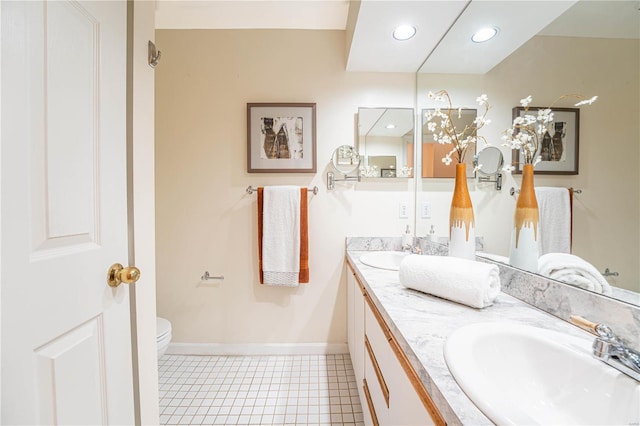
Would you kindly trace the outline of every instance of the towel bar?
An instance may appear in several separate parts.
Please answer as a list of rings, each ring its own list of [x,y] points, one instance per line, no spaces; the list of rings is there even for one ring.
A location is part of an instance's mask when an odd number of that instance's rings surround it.
[[[511,187],[509,192],[511,196],[513,196],[520,193],[520,191],[518,188],[517,190],[513,187]],[[580,194],[582,193],[582,189],[578,189],[568,188],[573,191],[574,194]]]
[[[252,187],[253,186],[248,186],[246,189],[246,193],[251,194],[252,194],[257,191],[257,189]],[[311,192],[315,195],[317,195],[318,191],[318,187],[316,186],[312,187],[314,188],[307,188],[309,192]]]

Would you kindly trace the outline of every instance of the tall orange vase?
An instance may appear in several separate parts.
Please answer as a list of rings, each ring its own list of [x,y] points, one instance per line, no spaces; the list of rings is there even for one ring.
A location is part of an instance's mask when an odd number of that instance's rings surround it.
[[[456,165],[456,173],[455,186],[450,211],[450,231],[449,254],[451,256],[475,260],[475,222],[472,204],[467,184],[466,164],[462,163]]]
[[[517,202],[514,217],[514,227],[512,231],[510,254],[510,265],[532,272],[537,272],[539,252],[538,243],[540,230],[539,227],[539,213],[534,184],[534,172],[533,165],[526,163],[523,167],[522,183],[521,188]]]

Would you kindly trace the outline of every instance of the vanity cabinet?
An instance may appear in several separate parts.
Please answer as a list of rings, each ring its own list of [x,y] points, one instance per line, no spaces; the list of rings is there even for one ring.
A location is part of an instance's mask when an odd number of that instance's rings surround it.
[[[446,423],[424,387],[417,373],[411,365],[401,347],[362,284],[349,265],[347,274],[348,292],[348,342],[363,411],[365,425],[445,425]]]

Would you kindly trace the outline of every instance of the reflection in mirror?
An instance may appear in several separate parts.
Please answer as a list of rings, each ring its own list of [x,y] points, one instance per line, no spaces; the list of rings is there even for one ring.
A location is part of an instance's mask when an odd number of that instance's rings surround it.
[[[342,145],[335,149],[332,158],[332,164],[335,169],[339,172],[346,175],[352,172],[357,170],[360,164],[360,157],[359,153],[355,150],[353,146],[347,145]]]
[[[443,158],[452,150],[453,146],[450,144],[441,144],[434,140],[433,133],[428,128],[429,122],[427,118],[427,113],[435,111],[432,109],[423,109],[421,114],[422,120],[422,172],[421,176],[424,178],[454,178],[456,169],[453,164],[448,165],[443,162]],[[452,110],[450,115],[453,126],[457,129],[463,129],[468,126],[472,126],[477,114],[477,109],[463,109],[459,110]],[[465,156],[465,162],[468,166],[467,169],[472,170],[472,163],[476,150],[475,143],[468,148],[469,152]],[[436,120],[431,121],[436,124],[436,129],[440,123]],[[473,173],[468,173],[468,178],[474,178]],[[443,112],[448,113],[448,109],[441,109]]]
[[[504,161],[502,153],[499,148],[492,146],[487,146],[477,153],[473,159],[474,168],[478,174],[478,181],[483,182],[496,183],[496,190],[501,190],[502,184],[502,170]]]
[[[381,178],[412,177],[413,150],[414,136],[414,116],[413,109],[407,108],[358,108],[358,130],[359,148],[365,158],[361,168],[362,177],[373,178]]]
[[[452,27],[417,75],[417,98],[419,107],[426,107],[427,92],[435,87],[444,87],[458,94],[456,98],[468,103],[480,92],[485,92],[492,99],[491,124],[485,133],[489,143],[500,147],[500,133],[511,126],[511,112],[521,99],[531,94],[539,105],[548,105],[564,93],[599,94],[598,103],[580,110],[579,175],[535,175],[535,186],[579,188],[583,191],[572,199],[572,253],[589,262],[614,288],[612,296],[640,306],[640,200],[640,182],[638,178],[640,95],[640,15],[633,1],[578,1],[554,22],[513,51],[506,53],[488,67],[462,74],[442,69],[447,61],[433,61],[439,57],[437,50],[444,45],[449,53],[463,57],[465,45],[458,36],[466,32],[464,14]],[[477,235],[483,237],[484,251],[504,257],[508,256],[515,200],[507,191],[489,192],[479,185],[472,192],[478,226]],[[434,202],[433,216],[416,224],[418,234],[426,235],[432,223],[438,231],[447,227],[446,198],[437,191],[441,188],[431,183],[420,186],[425,194],[417,194],[416,209],[423,207],[420,201],[442,200],[442,209]],[[510,35],[505,28],[497,37],[486,44],[485,56],[498,55],[503,40]],[[504,174],[505,187],[520,188],[521,176]],[[501,2],[472,2],[465,14],[475,6],[504,8]],[[575,102],[559,103],[558,107],[573,107]],[[530,2],[508,2],[515,8]],[[440,66],[439,70],[428,74],[428,67]],[[511,156],[507,149],[502,150],[509,163]],[[512,16],[522,14],[513,9]],[[621,297],[618,293],[626,293],[629,297]],[[616,141],[614,146],[605,141]]]

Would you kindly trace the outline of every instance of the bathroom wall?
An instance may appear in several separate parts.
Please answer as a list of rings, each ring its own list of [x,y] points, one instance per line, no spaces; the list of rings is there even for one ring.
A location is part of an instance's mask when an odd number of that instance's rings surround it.
[[[414,219],[398,219],[398,202],[406,202],[413,211],[413,180],[401,179],[390,182],[337,184],[336,191],[327,192],[325,181],[333,149],[342,144],[354,144],[357,107],[415,107],[415,74],[345,73],[344,31],[250,30],[157,30],[156,43],[162,51],[162,61],[156,71],[156,179],[157,313],[173,322],[174,342],[239,344],[248,343],[346,343],[346,302],[344,256],[345,235],[380,235],[399,236]],[[310,283],[294,289],[261,286],[258,281],[256,196],[244,193],[247,186],[281,185],[319,186],[320,193],[309,198],[310,248]],[[317,106],[317,174],[247,174],[246,169],[246,104],[252,102],[315,102]],[[204,271],[225,276],[223,282],[199,282]]]
[[[580,108],[579,174],[567,176],[535,175],[536,186],[562,186],[582,189],[582,194],[575,196],[573,234],[574,253],[590,261],[602,272],[606,267],[621,274],[609,281],[616,286],[640,291],[640,229],[639,186],[640,128],[637,121],[640,116],[639,57],[639,40],[605,39],[539,36],[532,39],[485,75],[418,75],[418,107],[428,106],[427,92],[445,88],[450,92],[455,106],[472,106],[480,94],[487,93],[492,108],[487,117],[493,121],[481,131],[491,144],[501,147],[506,161],[511,162],[511,152],[501,146],[500,133],[510,126],[513,106],[519,106],[520,99],[532,94],[534,106],[547,106],[562,94],[573,93],[599,96],[597,103]],[[516,199],[508,194],[509,187],[519,188],[521,175],[506,175],[502,191],[496,193],[494,184],[469,182],[476,215],[477,235],[485,236],[485,251],[507,255]],[[425,179],[418,183],[417,207],[424,201],[432,201],[433,219],[418,219],[418,235],[426,235],[432,222],[441,237],[446,233],[452,180]],[[556,106],[573,107],[574,101],[569,100]]]

